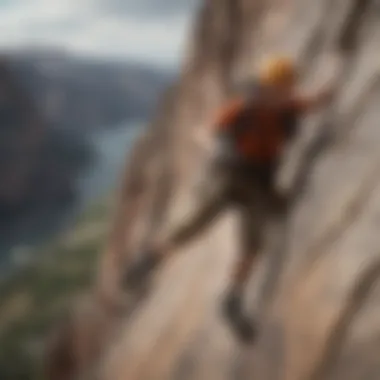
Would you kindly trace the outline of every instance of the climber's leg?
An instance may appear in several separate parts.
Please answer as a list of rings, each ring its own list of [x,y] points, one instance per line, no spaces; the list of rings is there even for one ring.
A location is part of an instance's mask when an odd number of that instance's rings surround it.
[[[245,315],[243,311],[243,296],[245,291],[253,269],[257,265],[263,245],[263,240],[268,210],[266,209],[264,200],[256,197],[249,206],[241,210],[240,229],[240,252],[232,274],[231,283],[223,303],[223,310],[227,319],[237,333],[240,340],[250,342],[254,339],[255,331],[255,326]]]
[[[157,249],[162,255],[166,256],[189,243],[201,233],[206,232],[206,229],[212,225],[212,224],[224,209],[227,203],[225,198],[218,197],[209,199],[205,202],[202,202],[192,215],[184,223],[180,225],[165,239],[157,245]]]
[[[217,217],[225,208],[227,204],[227,199],[222,192],[214,193],[210,193],[204,196],[190,217],[181,224],[165,238],[158,239],[147,251],[140,255],[137,261],[129,270],[125,279],[128,286],[133,287],[138,286],[162,260],[166,259],[173,253],[197,237],[200,233],[205,232],[208,227],[214,222]]]

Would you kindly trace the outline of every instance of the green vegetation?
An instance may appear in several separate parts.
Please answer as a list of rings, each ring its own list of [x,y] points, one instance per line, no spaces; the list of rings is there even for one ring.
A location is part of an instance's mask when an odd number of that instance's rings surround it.
[[[108,227],[108,218],[110,206],[107,202],[101,202],[93,207],[86,213],[72,232],[62,237],[59,242],[55,242],[44,247],[38,251],[36,260],[6,281],[0,284],[0,380],[32,380],[43,379],[40,373],[41,361],[41,355],[43,351],[44,338],[52,325],[68,308],[71,300],[78,292],[83,290],[91,284],[97,265],[97,258],[105,239]]]

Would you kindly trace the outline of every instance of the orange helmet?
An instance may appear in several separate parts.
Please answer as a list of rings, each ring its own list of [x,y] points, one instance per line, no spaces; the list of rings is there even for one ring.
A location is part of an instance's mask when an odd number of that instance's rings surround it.
[[[280,56],[278,57],[273,57],[263,62],[259,70],[259,79],[262,83],[276,86],[289,85],[294,84],[298,75],[298,69],[295,64],[290,58]]]

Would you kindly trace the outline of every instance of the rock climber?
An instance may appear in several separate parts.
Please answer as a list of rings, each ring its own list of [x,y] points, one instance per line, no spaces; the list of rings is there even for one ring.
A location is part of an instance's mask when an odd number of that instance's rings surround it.
[[[204,187],[199,204],[193,214],[166,237],[159,239],[140,255],[127,272],[125,279],[128,286],[135,287],[141,285],[159,265],[212,224],[223,210],[230,208],[236,208],[240,219],[240,250],[229,288],[223,302],[224,315],[242,341],[252,341],[256,334],[255,324],[243,313],[243,294],[253,266],[256,262],[262,247],[264,227],[269,216],[286,212],[286,196],[276,189],[274,178],[285,145],[297,131],[298,122],[301,117],[327,103],[332,97],[334,87],[330,82],[321,90],[309,95],[301,94],[298,88],[299,77],[297,64],[287,57],[279,56],[268,60],[260,67],[254,81],[243,94],[238,94],[227,101],[217,114],[213,125],[217,149],[204,182]]]

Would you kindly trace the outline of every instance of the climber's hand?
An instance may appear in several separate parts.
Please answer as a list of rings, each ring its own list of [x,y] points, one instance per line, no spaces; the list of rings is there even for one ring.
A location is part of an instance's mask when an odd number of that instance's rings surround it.
[[[321,103],[325,103],[331,101],[339,84],[341,77],[340,73],[342,72],[343,68],[344,60],[344,56],[338,52],[330,52],[326,58],[326,63],[325,67],[329,78],[327,82],[321,92],[320,99],[321,97]]]
[[[332,100],[336,90],[336,84],[335,80],[331,80],[330,83],[329,81],[316,97],[316,101],[317,105],[322,105],[327,103],[331,101]]]
[[[222,166],[226,167],[230,167],[232,168],[241,165],[244,160],[242,156],[236,148],[232,138],[227,135],[220,134],[216,139],[216,144],[213,158],[214,162]]]

